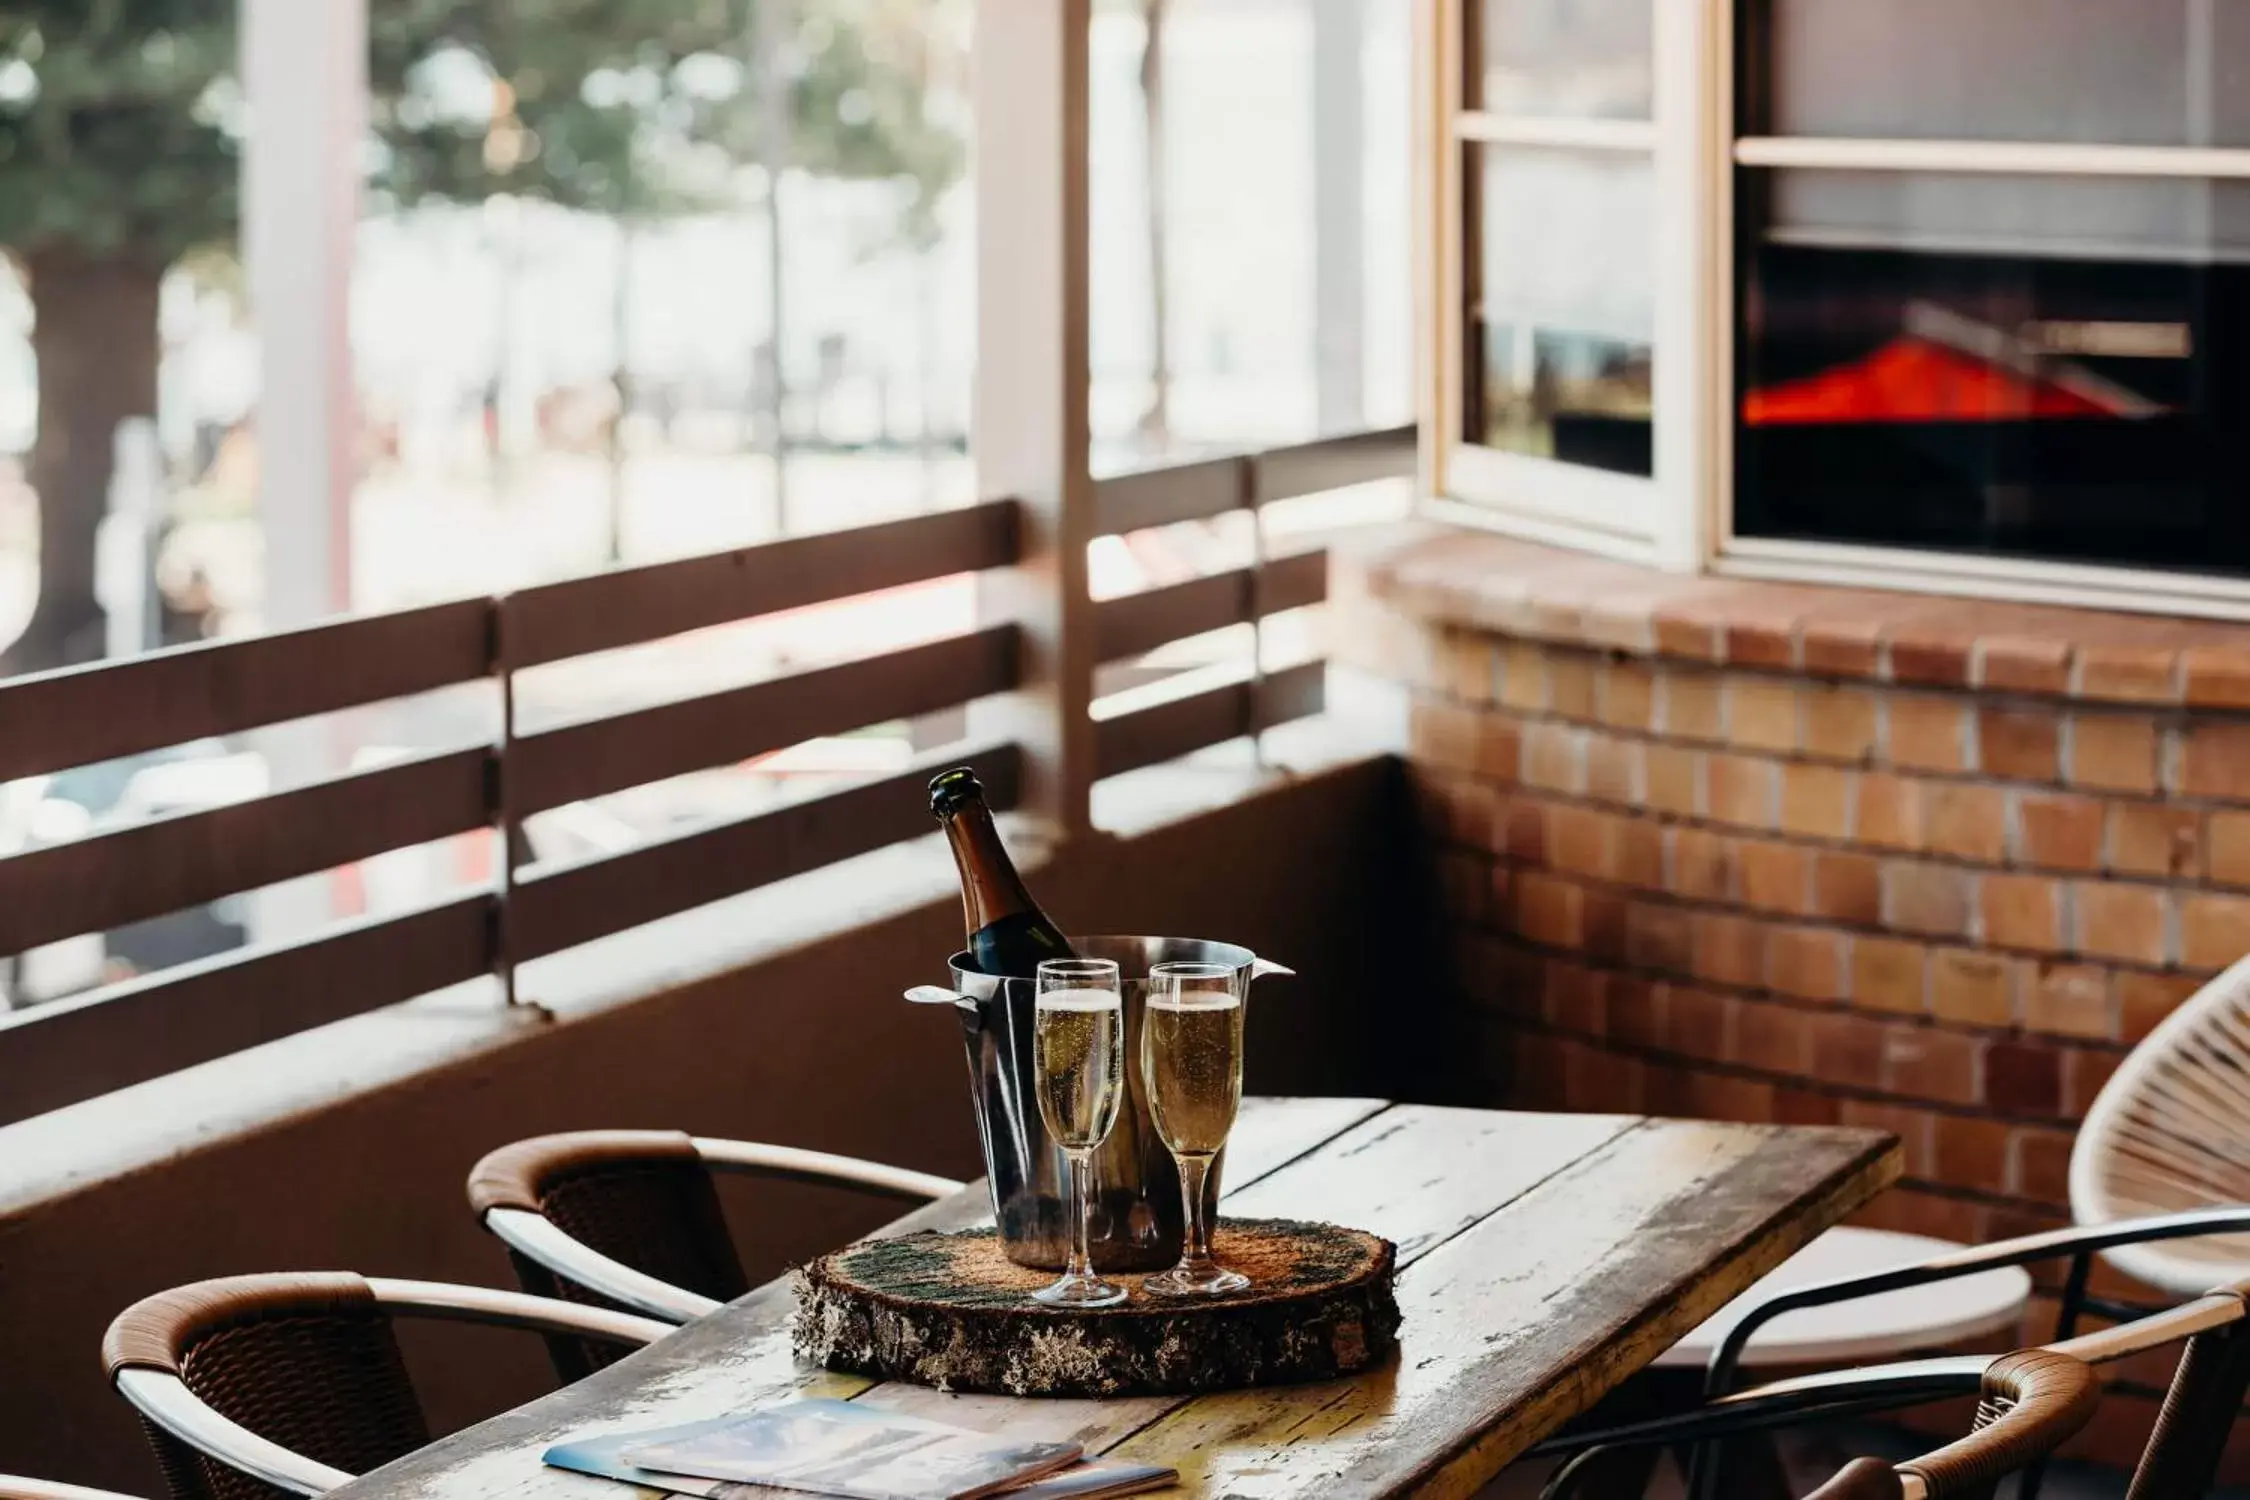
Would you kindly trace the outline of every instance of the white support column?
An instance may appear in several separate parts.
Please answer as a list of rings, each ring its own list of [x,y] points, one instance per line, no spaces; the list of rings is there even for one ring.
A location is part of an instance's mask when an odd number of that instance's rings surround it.
[[[241,66],[251,121],[244,148],[242,237],[253,320],[262,353],[262,379],[256,418],[259,460],[258,504],[266,545],[264,616],[268,630],[300,626],[346,610],[350,603],[349,505],[356,474],[356,429],[349,327],[349,291],[361,182],[367,87],[366,0],[241,0]],[[262,894],[253,907],[254,938],[299,934],[332,915],[328,878],[315,875]],[[333,769],[340,748],[333,735],[316,726],[284,726],[259,737],[281,786]]]
[[[1313,136],[1316,366],[1318,422],[1322,432],[1350,430],[1364,425],[1366,195],[1365,190],[1365,0],[1313,0],[1312,123]]]
[[[1088,469],[1088,0],[977,0],[975,47],[978,336],[972,438],[979,496],[1016,498],[1023,511],[1023,562],[1015,569],[989,575],[981,604],[988,618],[1017,620],[1023,630],[1023,687],[972,722],[976,733],[1008,734],[1027,752],[1023,808],[1066,838],[1088,831],[1094,740],[1088,712],[1094,663],[1087,562],[1095,499]]]
[[[267,545],[266,617],[270,629],[301,625],[349,607],[348,505],[356,476],[354,401],[348,311],[354,239],[359,209],[367,86],[366,0],[242,0],[242,68],[251,115],[243,169],[243,238],[252,315],[262,351],[263,378],[256,424],[260,462],[259,505]]]

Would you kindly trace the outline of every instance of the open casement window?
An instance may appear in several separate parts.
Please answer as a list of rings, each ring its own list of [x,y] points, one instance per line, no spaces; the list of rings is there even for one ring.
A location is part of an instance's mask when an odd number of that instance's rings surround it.
[[[2213,0],[1425,0],[1425,480],[1434,513],[1679,569],[2217,615],[2250,616],[2250,4]]]
[[[1707,83],[1695,57],[1699,18],[1655,0],[1434,0],[1425,13],[1425,53],[1438,79],[1426,178],[1431,229],[1432,489],[1454,503],[1447,512],[1550,540],[1647,560],[1679,560],[1698,505],[1695,449],[1686,437],[1703,403],[1676,378],[1703,358],[1694,329],[1679,318],[1707,306],[1680,277],[1705,263],[1692,206],[1698,168],[1696,106]]]

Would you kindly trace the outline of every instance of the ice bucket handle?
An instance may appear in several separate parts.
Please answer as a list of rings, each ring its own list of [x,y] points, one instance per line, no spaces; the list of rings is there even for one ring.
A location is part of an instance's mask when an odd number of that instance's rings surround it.
[[[919,1004],[956,1006],[974,1014],[977,1009],[977,1002],[971,997],[956,991],[933,985],[919,985],[904,991],[904,999]]]

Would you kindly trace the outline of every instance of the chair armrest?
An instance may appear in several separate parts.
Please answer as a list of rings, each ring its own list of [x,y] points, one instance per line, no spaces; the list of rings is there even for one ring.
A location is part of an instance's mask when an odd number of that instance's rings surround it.
[[[614,1302],[672,1325],[690,1322],[719,1309],[720,1302],[660,1280],[601,1253],[572,1237],[539,1213],[524,1209],[497,1207],[486,1211],[484,1224],[497,1238],[545,1269]]]
[[[965,1182],[847,1156],[763,1143],[695,1137],[692,1144],[708,1168],[752,1173],[809,1182],[846,1185],[915,1201],[933,1201],[963,1190]]]
[[[2118,1245],[2250,1230],[2250,1205],[2232,1205],[2095,1225],[2064,1228],[1962,1249],[1918,1264],[1785,1290],[1746,1310],[1715,1345],[1707,1367],[1706,1394],[1723,1395],[1751,1337],[1764,1323],[1789,1312],[2063,1256],[2087,1255]]]
[[[1901,1362],[1875,1367],[1820,1372],[1774,1382],[1716,1399],[1700,1407],[1600,1429],[1559,1435],[1537,1445],[1530,1451],[1544,1455],[1593,1448],[1701,1442],[1787,1425],[1810,1414],[1895,1408],[1979,1390],[1992,1355],[1964,1355]]]
[[[63,1483],[37,1480],[14,1476],[0,1475],[0,1500],[133,1500],[117,1493]]]
[[[378,1304],[387,1309],[441,1319],[604,1339],[643,1346],[676,1331],[676,1325],[606,1309],[520,1293],[445,1283],[370,1277],[364,1279]]]
[[[146,1420],[180,1442],[276,1488],[301,1496],[316,1496],[349,1482],[353,1476],[295,1453],[261,1437],[224,1416],[191,1393],[176,1374],[142,1365],[118,1369],[113,1377],[116,1389]]]

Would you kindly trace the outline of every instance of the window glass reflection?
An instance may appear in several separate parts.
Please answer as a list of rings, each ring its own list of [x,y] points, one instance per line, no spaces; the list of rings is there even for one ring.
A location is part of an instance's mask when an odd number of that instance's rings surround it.
[[[1747,534],[1981,550],[2035,557],[2250,573],[2250,185],[2192,181],[1973,178],[1899,174],[1748,173],[1741,198],[1770,229],[1747,240],[1741,269],[1737,526]]]
[[[1543,116],[1646,119],[1652,112],[1652,0],[1484,0],[1481,16],[1483,81],[1478,107],[1495,113]]]
[[[1646,158],[1605,153],[1467,148],[1478,246],[1467,344],[1470,440],[1514,452],[1633,474],[1650,474],[1653,199],[1652,169]]]
[[[1743,33],[1755,54],[1741,76],[1766,80],[1767,98],[1745,95],[1745,133],[1886,138],[2017,140],[2159,145],[2239,145],[2250,141],[2250,5],[2196,0],[1885,0],[1876,3],[1838,3],[1834,0],[1754,0],[1746,8]]]

